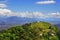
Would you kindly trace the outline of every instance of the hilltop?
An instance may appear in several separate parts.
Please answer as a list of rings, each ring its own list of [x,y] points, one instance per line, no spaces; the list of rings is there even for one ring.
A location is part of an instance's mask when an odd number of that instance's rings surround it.
[[[34,23],[29,23],[19,26],[15,26],[5,30],[0,31],[0,40],[59,40],[57,34],[56,35],[57,31],[57,28],[53,25],[49,23],[45,22],[32,22]]]

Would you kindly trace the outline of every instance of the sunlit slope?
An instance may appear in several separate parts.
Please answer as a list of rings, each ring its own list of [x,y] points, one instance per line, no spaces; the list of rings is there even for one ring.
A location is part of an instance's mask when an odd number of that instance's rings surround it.
[[[0,32],[0,40],[59,40],[57,34],[56,35],[57,31],[57,28],[53,25],[49,24],[51,23],[43,22],[35,22],[27,24],[20,26],[15,26],[11,28]]]

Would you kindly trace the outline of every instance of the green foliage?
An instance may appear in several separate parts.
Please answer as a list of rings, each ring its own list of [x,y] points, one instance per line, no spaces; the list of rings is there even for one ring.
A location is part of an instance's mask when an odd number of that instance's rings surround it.
[[[60,40],[60,28],[57,33],[57,34],[59,38],[59,40]]]
[[[6,30],[0,32],[0,40],[59,40],[57,34],[56,35],[57,31],[57,28],[49,23],[45,22],[33,22],[35,23],[31,23],[20,26],[15,26]]]

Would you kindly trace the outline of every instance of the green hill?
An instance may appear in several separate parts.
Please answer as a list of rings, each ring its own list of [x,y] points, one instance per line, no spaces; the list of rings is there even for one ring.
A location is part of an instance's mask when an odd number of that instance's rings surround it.
[[[53,25],[49,23],[45,22],[32,22],[34,23],[25,24],[21,26],[15,26],[11,28],[4,30],[0,31],[0,40],[59,40],[57,34],[56,35],[57,31],[57,28]]]

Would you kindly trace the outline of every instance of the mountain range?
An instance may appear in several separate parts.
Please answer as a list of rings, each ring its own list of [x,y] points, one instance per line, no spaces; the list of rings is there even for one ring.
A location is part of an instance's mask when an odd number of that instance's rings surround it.
[[[46,20],[39,18],[41,19],[37,18],[30,18],[20,17],[12,16],[10,17],[0,17],[0,27],[1,29],[8,28],[10,27],[8,26],[15,25],[21,25],[27,23],[36,22],[43,21],[48,22],[55,25],[59,27],[60,26],[60,22],[58,21],[50,21]]]

